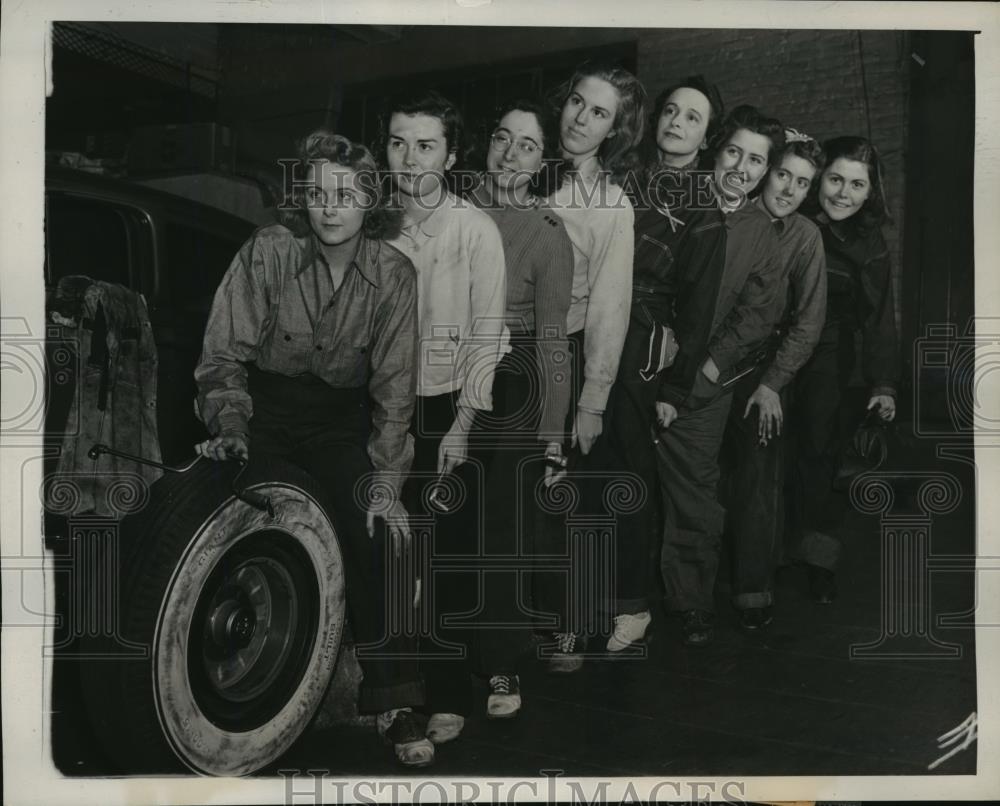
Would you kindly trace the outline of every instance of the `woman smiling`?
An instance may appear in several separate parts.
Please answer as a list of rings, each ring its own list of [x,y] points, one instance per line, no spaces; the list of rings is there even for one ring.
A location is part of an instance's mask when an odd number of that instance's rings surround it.
[[[895,416],[899,353],[890,259],[880,225],[888,218],[881,177],[881,166],[877,149],[863,137],[838,137],[824,144],[828,162],[819,179],[814,218],[821,231],[826,258],[828,290],[825,326],[812,357],[796,378],[796,468],[798,489],[795,527],[801,541],[796,554],[807,564],[812,592],[817,601],[828,602],[835,597],[834,572],[840,552],[840,542],[828,533],[837,520],[828,505],[839,443],[838,432],[843,398],[856,363],[855,332],[862,334],[861,360],[863,377],[870,388],[866,410],[875,411],[883,421],[891,421]]]

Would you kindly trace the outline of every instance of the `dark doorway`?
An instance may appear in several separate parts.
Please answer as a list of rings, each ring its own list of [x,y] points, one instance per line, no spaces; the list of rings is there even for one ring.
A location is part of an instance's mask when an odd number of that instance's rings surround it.
[[[911,34],[910,72],[911,80],[909,139],[905,162],[906,190],[902,284],[902,344],[915,346],[903,353],[904,378],[913,378],[919,411],[913,413],[919,427],[934,422],[950,424],[948,430],[965,430],[970,424],[954,404],[959,400],[955,390],[972,380],[954,376],[963,363],[961,354],[968,349],[962,343],[975,310],[973,223],[975,61],[973,32],[916,31]]]

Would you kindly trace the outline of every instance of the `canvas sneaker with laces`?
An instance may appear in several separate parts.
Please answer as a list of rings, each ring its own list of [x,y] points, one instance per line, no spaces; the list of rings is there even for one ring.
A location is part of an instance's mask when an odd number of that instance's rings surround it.
[[[585,636],[570,632],[568,633],[555,633],[554,637],[556,646],[549,659],[548,667],[549,673],[560,674],[566,674],[576,672],[582,667],[584,659],[582,654],[585,647]]]
[[[651,615],[649,610],[634,614],[622,614],[614,618],[614,631],[607,643],[607,650],[613,652],[619,652],[642,640],[651,621]]]
[[[433,745],[424,734],[410,708],[400,708],[383,712],[376,717],[376,728],[379,735],[387,742],[393,745],[396,758],[401,764],[411,767],[424,767],[433,763],[435,754]]]
[[[515,674],[499,674],[491,677],[489,681],[491,693],[488,698],[487,707],[487,717],[494,719],[511,718],[517,715],[521,707],[521,698],[519,686],[519,677]]]

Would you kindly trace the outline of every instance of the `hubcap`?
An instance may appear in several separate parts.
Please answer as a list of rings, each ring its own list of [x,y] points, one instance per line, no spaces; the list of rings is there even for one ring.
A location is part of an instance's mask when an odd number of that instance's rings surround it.
[[[318,600],[318,584],[304,551],[286,534],[268,530],[248,537],[232,548],[218,562],[202,591],[191,626],[188,664],[192,691],[206,716],[228,729],[247,729],[270,718],[294,691],[311,651]]]

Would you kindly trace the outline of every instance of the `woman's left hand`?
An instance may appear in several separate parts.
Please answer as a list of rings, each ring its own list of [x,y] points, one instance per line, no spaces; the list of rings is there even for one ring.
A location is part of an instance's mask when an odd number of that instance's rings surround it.
[[[385,501],[379,499],[372,501],[366,514],[367,528],[369,537],[374,537],[375,529],[375,518],[380,517],[385,520],[388,537],[393,543],[395,556],[400,557],[401,546],[408,549],[411,541],[411,533],[408,513],[403,504],[395,498],[387,507]]]
[[[873,395],[868,402],[867,409],[869,411],[878,406],[878,413],[880,418],[885,422],[889,422],[894,419],[896,412],[896,407],[895,398],[889,395]]]
[[[560,481],[568,474],[565,465],[560,468],[547,461],[545,466],[544,475],[544,484],[547,488]],[[545,450],[545,458],[554,457],[563,458],[561,443],[553,441],[548,443]]]
[[[603,420],[602,415],[577,409],[571,443],[573,447],[579,446],[580,450],[584,455],[588,454],[603,430]]]
[[[450,428],[440,442],[438,452],[438,473],[449,473],[468,460],[468,441],[471,424],[470,418],[463,413],[463,409],[459,408],[458,413]]]

